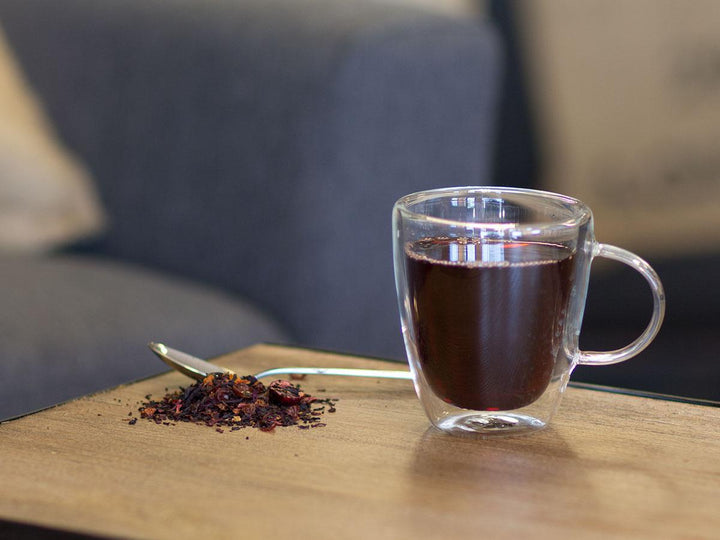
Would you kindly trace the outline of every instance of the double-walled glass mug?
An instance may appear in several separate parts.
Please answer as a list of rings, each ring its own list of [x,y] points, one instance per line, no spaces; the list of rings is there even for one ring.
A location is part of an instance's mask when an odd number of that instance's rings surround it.
[[[426,191],[408,195],[397,201],[393,211],[394,265],[403,335],[417,395],[431,422],[440,429],[456,435],[492,436],[534,431],[546,427],[559,403],[573,369],[578,364],[594,365],[618,363],[637,355],[653,340],[663,320],[665,304],[663,287],[655,271],[637,255],[620,248],[595,242],[591,209],[576,198],[535,190],[498,187],[462,187]],[[652,288],[654,307],[649,325],[635,341],[621,349],[605,352],[580,351],[578,344],[592,260],[598,255],[626,263],[642,274]]]

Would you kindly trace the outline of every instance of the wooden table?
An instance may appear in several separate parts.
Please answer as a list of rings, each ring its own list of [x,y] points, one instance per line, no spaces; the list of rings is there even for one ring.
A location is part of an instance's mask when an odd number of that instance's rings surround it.
[[[278,428],[272,434],[252,429],[221,433],[196,424],[158,425],[142,419],[132,426],[127,421],[147,393],[159,399],[167,389],[190,384],[181,374],[170,373],[89,396],[0,425],[0,534],[33,532],[36,536],[63,530],[85,535],[131,538],[397,539],[404,538],[720,538],[720,408],[573,388],[569,388],[551,427],[531,436],[489,440],[456,439],[430,428],[408,381],[307,377],[301,386],[315,396],[339,398],[336,413],[323,415],[327,426],[312,429]],[[244,374],[287,364],[385,368],[386,362],[277,346],[259,345],[215,360]]]

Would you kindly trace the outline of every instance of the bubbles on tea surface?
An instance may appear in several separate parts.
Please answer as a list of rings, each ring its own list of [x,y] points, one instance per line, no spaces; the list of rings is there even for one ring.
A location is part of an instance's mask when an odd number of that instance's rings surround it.
[[[558,255],[565,259],[571,252],[562,246],[547,243],[535,242],[524,242],[464,237],[429,237],[412,242],[408,242],[405,247],[406,256],[419,260],[423,260],[437,264],[456,266],[491,266],[495,267],[520,266],[526,266],[555,263],[559,260]]]

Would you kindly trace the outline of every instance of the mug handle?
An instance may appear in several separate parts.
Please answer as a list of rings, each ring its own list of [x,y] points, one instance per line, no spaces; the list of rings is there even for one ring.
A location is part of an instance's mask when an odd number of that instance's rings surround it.
[[[630,266],[639,272],[646,280],[651,288],[654,302],[653,311],[650,322],[642,334],[634,341],[628,345],[619,349],[599,352],[595,351],[578,351],[578,364],[591,365],[604,365],[618,363],[629,359],[638,354],[647,347],[657,334],[663,321],[665,310],[665,296],[664,289],[658,275],[648,263],[638,256],[631,252],[615,246],[597,243],[594,252],[594,256],[599,256],[618,261]]]

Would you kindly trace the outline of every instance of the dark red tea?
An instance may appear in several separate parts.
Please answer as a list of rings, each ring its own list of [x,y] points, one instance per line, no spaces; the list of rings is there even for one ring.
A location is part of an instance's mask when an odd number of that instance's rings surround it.
[[[549,384],[556,359],[560,351],[574,272],[574,256],[567,247],[543,243],[516,243],[463,238],[428,238],[406,245],[405,255],[410,303],[419,359],[428,384],[441,399],[458,407],[476,410],[510,410],[528,405],[540,397]]]

